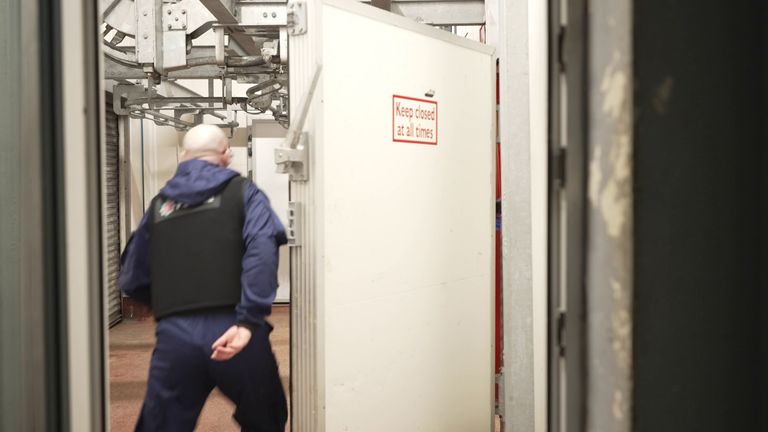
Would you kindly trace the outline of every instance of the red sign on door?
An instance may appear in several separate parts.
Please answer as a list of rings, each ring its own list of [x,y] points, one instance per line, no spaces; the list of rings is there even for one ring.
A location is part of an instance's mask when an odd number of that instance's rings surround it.
[[[438,137],[438,104],[434,101],[420,99],[396,95],[393,95],[392,102],[392,109],[393,115],[392,126],[393,142],[399,142],[432,145],[437,145]]]

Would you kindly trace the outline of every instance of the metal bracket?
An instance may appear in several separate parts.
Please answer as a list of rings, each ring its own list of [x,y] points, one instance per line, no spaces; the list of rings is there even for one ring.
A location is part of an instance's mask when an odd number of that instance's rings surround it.
[[[163,6],[163,11],[162,22],[164,30],[186,30],[188,25],[187,10],[176,5],[169,5],[167,4]]]
[[[565,187],[566,175],[566,154],[567,150],[562,147],[556,150],[552,156],[552,164],[553,180],[560,188]]]
[[[308,134],[305,132],[300,136],[298,145],[294,148],[281,147],[275,149],[274,154],[278,173],[289,173],[291,181],[308,181],[308,160],[307,156]]]
[[[156,45],[156,30],[155,15],[157,11],[155,7],[155,3],[151,0],[139,0],[135,2],[137,26],[136,29],[136,50],[137,62],[143,64],[151,64],[155,63]]]
[[[131,110],[125,106],[133,98],[137,96],[148,97],[157,97],[158,95],[157,91],[153,88],[148,91],[143,85],[123,84],[114,86],[113,91],[113,110],[118,115],[131,115]],[[124,97],[126,103],[124,105]]]
[[[287,11],[285,3],[265,3],[261,4],[257,3],[242,3],[238,5],[239,11],[240,24],[247,26],[285,26],[287,23]]]
[[[267,65],[271,65],[274,56],[277,56],[279,52],[279,40],[274,40],[272,41],[265,41],[261,50],[261,55]]]
[[[293,36],[304,35],[307,31],[307,6],[305,2],[300,0],[292,0],[287,3],[287,25],[289,30],[289,34]]]
[[[498,398],[495,405],[495,414],[503,419],[505,412],[505,404],[504,383],[503,368],[499,373],[495,375],[495,383],[497,387],[498,391]]]
[[[279,46],[280,64],[288,64],[288,30],[282,26],[279,31]]]
[[[286,234],[288,241],[288,245],[291,247],[301,246],[301,212],[302,208],[301,203],[293,201],[288,202],[288,213],[287,217],[288,225],[286,228]]]
[[[233,87],[232,78],[226,77],[223,80],[223,92],[225,103],[228,104],[228,108],[229,110],[229,105],[233,103]]]
[[[186,67],[187,63],[187,37],[186,33],[188,22],[188,15],[187,10],[176,4],[163,4],[162,8],[161,17],[162,25],[158,31],[158,35],[162,35],[162,64],[158,68],[156,60],[156,69],[168,72]]]
[[[561,25],[558,30],[557,38],[558,50],[558,56],[557,60],[558,66],[560,73],[565,72],[566,68],[566,59],[565,55],[566,49],[565,50],[566,32],[566,27]]]
[[[558,312],[556,319],[556,331],[558,355],[561,357],[565,357],[566,345],[566,312],[562,310]]]
[[[308,115],[310,105],[312,101],[319,79],[322,70],[322,66],[318,65],[315,70],[313,77],[306,95],[303,97],[298,106],[298,114],[291,124],[286,134],[285,146],[275,149],[275,161],[278,173],[290,173],[290,181],[308,181],[308,164],[307,147],[309,143],[308,134],[302,131]]]
[[[235,27],[239,27],[240,21],[232,12],[232,2],[226,5],[220,0],[199,0],[200,3],[215,17],[219,24]],[[240,31],[233,31],[230,36],[234,46],[229,47],[242,52],[241,55],[253,56],[260,54],[257,46],[252,37]]]

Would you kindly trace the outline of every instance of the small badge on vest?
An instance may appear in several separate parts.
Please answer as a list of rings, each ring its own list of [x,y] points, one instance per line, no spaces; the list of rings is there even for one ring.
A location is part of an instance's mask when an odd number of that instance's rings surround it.
[[[220,207],[221,203],[221,195],[217,195],[208,199],[199,205],[191,206],[168,199],[164,198],[157,200],[154,211],[155,222],[158,223],[171,218],[187,215],[201,211],[212,210]]]

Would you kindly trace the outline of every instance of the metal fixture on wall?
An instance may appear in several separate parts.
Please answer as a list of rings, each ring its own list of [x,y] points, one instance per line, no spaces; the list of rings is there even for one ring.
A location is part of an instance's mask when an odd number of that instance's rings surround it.
[[[275,120],[287,126],[287,45],[288,19],[284,4],[257,2],[223,2],[216,0],[104,0],[102,4],[103,14],[102,37],[105,56],[105,78],[119,81],[114,107],[117,114],[150,120],[159,125],[169,125],[183,131],[211,116],[222,127],[237,128],[236,112],[241,111],[250,114],[271,113]],[[214,95],[212,84],[208,95],[200,95],[183,88],[181,97],[168,97],[161,87],[177,78],[202,79],[221,82],[221,95]],[[247,99],[232,97],[232,81],[256,85],[249,90]],[[214,46],[200,44],[204,34],[213,34]],[[128,79],[144,80],[127,85]]]
[[[288,128],[287,55],[288,35],[299,35],[308,31],[305,3],[277,0],[101,0],[105,78],[116,80],[145,80],[134,89],[124,89],[131,97],[123,102],[117,97],[115,108],[117,112],[185,130],[209,116],[215,117],[209,120],[227,128],[237,127],[235,113],[269,114],[284,127]],[[436,2],[429,0],[367,0],[366,2],[420,22],[437,26],[478,25],[484,22],[484,2],[480,0],[451,0]],[[204,79],[221,81],[223,87],[231,86],[232,81],[253,85],[246,100],[231,100],[227,97],[197,94],[194,99],[170,101],[154,88],[172,79]]]

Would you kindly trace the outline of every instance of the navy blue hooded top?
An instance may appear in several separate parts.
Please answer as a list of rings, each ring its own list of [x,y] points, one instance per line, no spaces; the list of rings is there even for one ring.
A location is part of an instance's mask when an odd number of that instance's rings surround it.
[[[277,274],[279,258],[278,249],[287,242],[284,227],[273,211],[266,195],[251,182],[247,182],[244,194],[245,217],[242,234],[245,246],[242,264],[241,287],[242,291],[240,303],[236,307],[237,319],[240,324],[259,325],[270,312],[277,288]],[[238,175],[235,171],[200,160],[192,160],[180,163],[175,174],[160,191],[160,195],[177,202],[189,205],[197,205],[220,192],[227,184],[230,179]],[[149,264],[150,236],[147,224],[148,217],[146,212],[138,228],[129,241],[121,258],[121,269],[119,284],[124,293],[135,300],[147,304],[151,304],[150,268]]]

